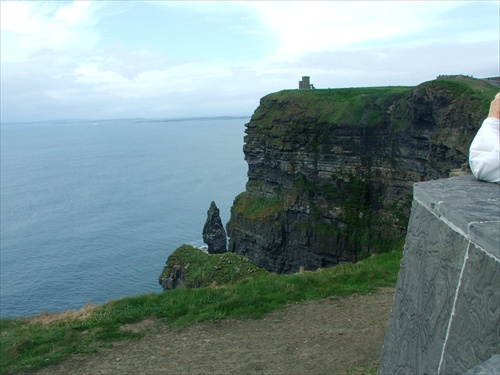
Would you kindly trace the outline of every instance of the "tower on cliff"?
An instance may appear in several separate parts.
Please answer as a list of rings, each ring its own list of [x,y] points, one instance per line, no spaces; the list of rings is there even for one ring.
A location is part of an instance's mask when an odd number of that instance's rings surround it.
[[[308,89],[314,89],[314,87],[311,83],[310,85],[310,77],[308,76],[303,76],[301,81],[299,81],[299,90]]]

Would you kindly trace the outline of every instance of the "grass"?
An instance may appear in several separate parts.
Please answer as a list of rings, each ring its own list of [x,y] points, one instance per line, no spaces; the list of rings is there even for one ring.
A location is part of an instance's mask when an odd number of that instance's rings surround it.
[[[398,251],[373,256],[355,264],[347,264],[311,272],[289,275],[278,275],[270,273],[259,274],[245,282],[218,287],[210,287],[195,289],[183,288],[163,293],[142,295],[109,302],[97,308],[85,318],[77,319],[64,319],[46,323],[23,320],[4,319],[0,321],[0,340],[1,358],[0,373],[5,374],[12,374],[22,370],[33,370],[57,363],[71,355],[93,353],[120,340],[140,339],[145,334],[121,329],[125,324],[135,323],[148,319],[157,319],[172,327],[181,328],[197,322],[215,322],[227,318],[260,318],[266,314],[292,303],[314,299],[340,297],[356,293],[365,293],[373,291],[380,287],[392,286],[396,284],[402,252]]]
[[[219,286],[232,283],[235,284],[243,281],[258,274],[267,273],[265,270],[254,265],[248,258],[234,253],[214,254],[209,254],[189,245],[183,245],[168,257],[168,263],[161,275],[160,278],[168,277],[177,270],[182,270],[184,286],[193,287]]]
[[[296,131],[300,133],[311,129],[311,124],[303,123],[304,119],[314,117],[314,122],[322,126],[322,124],[347,125],[355,127],[377,127],[382,125],[388,108],[394,106],[392,116],[393,125],[396,129],[400,129],[411,121],[410,111],[411,95],[412,91],[425,90],[432,85],[436,91],[446,91],[455,101],[464,100],[472,100],[471,108],[482,113],[487,113],[488,108],[498,89],[484,80],[460,76],[441,76],[434,80],[425,82],[418,86],[393,86],[325,89],[307,90],[284,90],[267,95],[257,109],[252,120],[257,127],[268,129],[269,134],[275,135],[277,141],[282,139],[284,133]],[[277,127],[273,120],[283,118],[291,119],[283,128]]]
[[[244,218],[252,220],[262,220],[280,212],[283,211],[283,201],[277,198],[262,196],[251,196],[245,192],[237,196],[233,206],[236,213],[243,215]]]
[[[450,90],[454,91],[456,96],[461,97],[466,97],[478,99],[486,101],[488,103],[493,100],[494,97],[498,91],[498,88],[483,80],[465,76],[440,76],[435,80],[435,84],[446,85]]]
[[[367,123],[371,125],[378,125],[382,117],[378,107],[383,106],[411,93],[412,87],[398,86],[388,86],[386,87],[374,87],[352,88],[305,90],[285,90],[268,95],[270,105],[258,109],[256,118],[262,117],[261,111],[271,118],[275,116],[297,118],[304,113],[314,115],[318,122],[323,122],[341,124],[350,124],[354,126],[363,125],[362,117],[365,111],[369,108]],[[286,108],[287,113],[281,112],[275,108]],[[289,104],[286,106],[280,106],[284,102]],[[300,125],[295,123],[295,127]]]

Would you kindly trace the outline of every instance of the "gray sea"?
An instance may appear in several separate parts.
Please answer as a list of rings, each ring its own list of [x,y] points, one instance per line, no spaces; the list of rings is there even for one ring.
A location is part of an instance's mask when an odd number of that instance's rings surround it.
[[[187,120],[141,120],[71,121],[1,124],[0,237],[0,317],[15,317],[80,308],[88,303],[102,303],[108,300],[148,292],[162,292],[157,280],[169,255],[182,244],[203,245],[201,235],[210,202],[215,201],[220,209],[224,225],[229,219],[231,206],[235,196],[245,189],[247,167],[242,150],[245,124],[249,118]]]

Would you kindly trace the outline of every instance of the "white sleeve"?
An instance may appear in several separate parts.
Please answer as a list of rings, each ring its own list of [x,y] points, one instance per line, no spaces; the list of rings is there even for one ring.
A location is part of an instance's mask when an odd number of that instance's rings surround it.
[[[500,183],[500,119],[492,117],[488,117],[483,123],[471,144],[469,152],[469,162],[472,173],[478,179],[486,181]]]

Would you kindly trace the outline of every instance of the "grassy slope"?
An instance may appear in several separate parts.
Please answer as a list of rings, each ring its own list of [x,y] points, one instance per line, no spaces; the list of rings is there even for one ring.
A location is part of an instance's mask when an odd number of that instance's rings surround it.
[[[182,245],[169,256],[167,265],[159,278],[167,277],[177,269],[181,269],[185,277],[183,281],[184,285],[188,287],[197,287],[218,286],[239,283],[260,274],[267,273],[267,271],[254,265],[248,258],[233,253],[215,254],[209,254],[189,245]]]
[[[443,76],[434,81],[429,82],[435,82],[439,84],[447,85],[450,87],[454,87],[459,93],[459,97],[467,97],[484,100],[488,102],[492,101],[499,89],[495,87],[486,81],[481,79],[475,79],[470,77],[462,76],[451,76],[449,77]]]
[[[286,114],[282,112],[279,105],[275,113],[269,107],[258,108],[255,114],[257,118],[265,114],[259,111],[265,111],[266,116],[271,119],[276,115],[283,117],[307,114],[312,114],[317,120],[332,123],[356,125],[360,123],[361,117],[365,108],[370,107],[376,104],[390,103],[395,99],[410,93],[413,87],[371,87],[367,88],[348,88],[332,89],[300,90],[284,90],[268,95],[273,101],[282,102],[288,102]]]
[[[209,287],[197,289],[182,288],[164,293],[143,295],[116,300],[99,307],[85,319],[77,320],[66,319],[46,324],[20,320],[1,320],[1,365],[0,369],[2,373],[13,373],[20,370],[35,369],[59,362],[71,354],[93,353],[104,347],[109,347],[115,341],[127,339],[140,339],[145,333],[136,333],[119,329],[125,324],[138,322],[148,318],[158,319],[173,327],[181,327],[198,322],[217,321],[230,317],[237,318],[260,318],[265,314],[291,303],[313,299],[344,296],[354,293],[366,293],[385,286],[394,286],[396,282],[402,253],[398,251],[370,257],[360,263],[343,265],[332,268],[292,275],[279,275],[268,273],[259,274],[246,281],[221,287]]]
[[[370,107],[383,106],[396,100],[403,99],[413,91],[415,87],[410,86],[387,86],[383,87],[368,87],[308,90],[284,90],[267,95],[278,103],[286,101],[294,104],[287,109],[293,108],[295,112],[285,114],[292,116],[299,114],[310,113],[314,115],[319,114],[319,120],[340,124],[345,123],[353,125],[359,124],[364,109]],[[478,99],[485,102],[481,109],[486,115],[490,103],[499,89],[484,80],[463,76],[444,76],[431,81],[425,82],[416,87],[423,89],[428,86],[438,87],[449,91],[457,100],[463,98]],[[263,115],[260,111],[264,111],[269,118],[273,118],[273,108],[258,108],[255,114],[257,118]],[[374,126],[378,124],[376,112],[372,120]],[[278,105],[275,110],[283,117]]]

